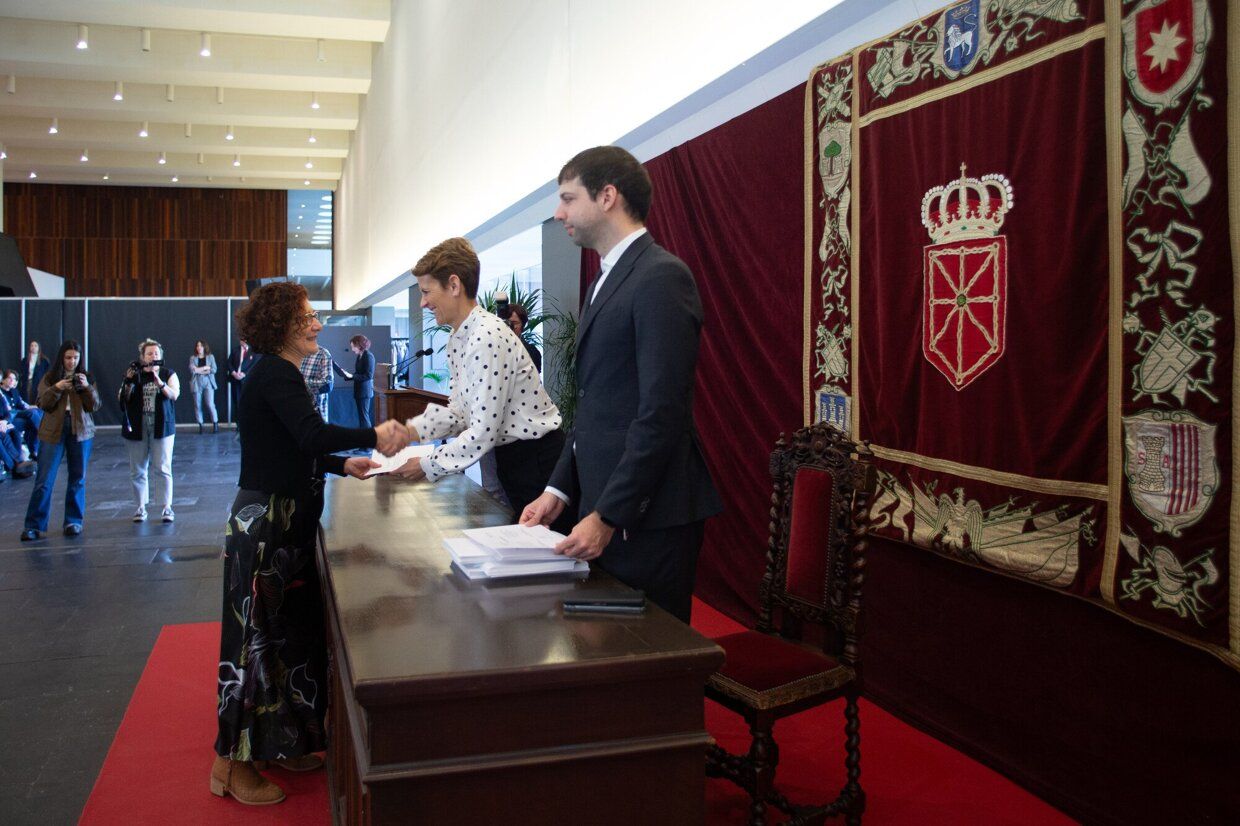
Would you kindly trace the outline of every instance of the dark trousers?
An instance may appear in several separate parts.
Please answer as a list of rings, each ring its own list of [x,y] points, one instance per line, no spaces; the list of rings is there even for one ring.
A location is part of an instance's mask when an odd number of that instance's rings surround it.
[[[230,399],[230,419],[235,425],[239,412],[239,400],[242,387],[241,383],[233,381],[229,383]]]
[[[499,481],[515,512],[514,518],[518,519],[526,506],[542,494],[563,448],[565,437],[564,431],[556,429],[535,440],[520,440],[495,448],[496,468]],[[566,509],[550,528],[565,534],[570,532],[575,522],[570,509]]]
[[[602,555],[591,563],[615,577],[628,586],[644,591],[647,599],[686,623],[690,621],[691,601],[694,588],[697,561],[704,535],[704,520],[683,525],[651,530],[617,530]]]
[[[372,422],[371,411],[373,400],[373,396],[368,397],[355,397],[355,401],[358,417],[358,428],[368,429],[374,426]]]

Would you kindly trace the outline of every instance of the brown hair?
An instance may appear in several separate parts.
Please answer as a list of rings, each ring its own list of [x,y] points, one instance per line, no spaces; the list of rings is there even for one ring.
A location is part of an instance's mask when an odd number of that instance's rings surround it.
[[[202,340],[196,340],[194,344],[194,350],[196,351],[198,345],[202,345],[203,349],[203,353],[204,357],[210,354],[211,350],[209,344]]]
[[[595,200],[604,186],[612,184],[623,198],[626,212],[635,220],[645,222],[652,198],[652,184],[648,173],[644,167],[633,155],[623,148],[614,146],[600,146],[582,151],[567,162],[559,173],[557,183],[563,183],[579,177],[591,200]]]
[[[476,298],[480,275],[480,262],[478,256],[471,243],[463,237],[455,237],[446,240],[435,246],[419,259],[412,270],[414,277],[433,276],[442,287],[447,287],[450,275],[457,275],[468,298]]]
[[[523,305],[515,303],[510,303],[496,313],[502,319],[508,321],[514,314],[521,321],[523,328],[528,326],[528,311]]]
[[[371,342],[365,335],[357,334],[350,338],[349,343],[350,347],[357,347],[362,350],[369,350],[371,346]]]
[[[293,331],[305,326],[308,321],[302,316],[307,294],[303,286],[294,282],[276,282],[261,287],[253,292],[249,301],[238,310],[235,316],[240,336],[255,352],[271,355],[277,354],[282,350]]]
[[[5,369],[2,375],[0,375],[0,381],[6,378],[10,375],[14,376],[14,378],[18,378],[19,375],[16,370],[10,369]]]

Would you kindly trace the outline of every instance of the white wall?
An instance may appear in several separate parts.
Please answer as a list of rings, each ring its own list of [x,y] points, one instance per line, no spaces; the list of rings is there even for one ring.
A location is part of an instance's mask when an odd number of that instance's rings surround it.
[[[388,40],[376,50],[372,83],[338,191],[334,283],[338,308],[371,301],[387,287],[408,286],[407,270],[426,249],[449,236],[467,234],[481,250],[548,217],[554,205],[551,182],[566,159],[585,147],[621,142],[643,159],[710,128],[800,83],[813,65],[939,7],[939,0],[714,0],[523,0],[405,0],[393,4]]]

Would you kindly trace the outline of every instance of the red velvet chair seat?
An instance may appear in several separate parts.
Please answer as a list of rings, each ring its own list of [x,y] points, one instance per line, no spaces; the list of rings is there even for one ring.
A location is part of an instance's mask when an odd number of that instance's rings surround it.
[[[768,710],[840,688],[855,677],[855,671],[819,651],[808,649],[769,634],[752,630],[724,636],[713,640],[726,651],[726,661],[722,669],[710,678],[709,685],[724,694],[759,710]]]

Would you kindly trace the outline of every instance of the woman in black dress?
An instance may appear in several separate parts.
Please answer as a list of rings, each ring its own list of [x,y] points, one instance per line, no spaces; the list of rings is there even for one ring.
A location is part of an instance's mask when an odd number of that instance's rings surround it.
[[[317,412],[299,368],[302,359],[317,352],[317,336],[322,327],[300,284],[285,282],[260,287],[237,315],[240,334],[256,352],[268,355],[256,363],[247,378],[237,419],[242,452],[238,494],[225,530],[223,614],[218,683],[218,734],[210,791],[254,806],[281,802],[285,794],[255,769],[269,762],[291,771],[309,771],[324,764],[316,753],[325,749],[324,715],[328,689],[324,615],[315,556],[325,472],[362,478],[375,464],[367,457],[344,458],[332,452],[376,446],[388,456],[408,444],[408,431],[394,420],[370,430],[326,425]]]

